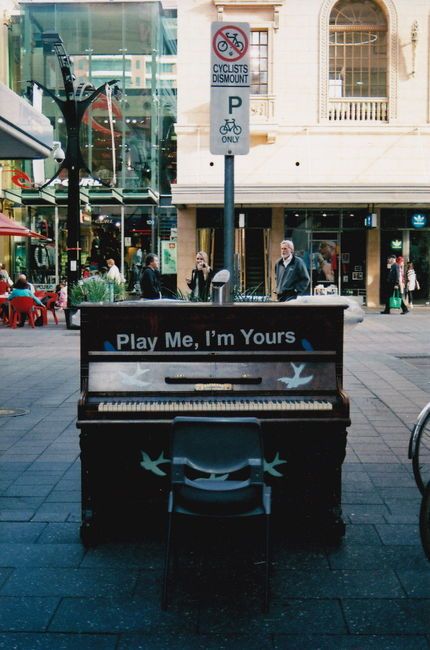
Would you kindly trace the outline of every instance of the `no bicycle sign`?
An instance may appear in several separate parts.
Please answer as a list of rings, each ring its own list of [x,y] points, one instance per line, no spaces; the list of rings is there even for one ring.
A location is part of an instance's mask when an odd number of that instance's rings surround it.
[[[247,154],[249,150],[249,99],[250,77],[250,58],[249,53],[250,27],[248,23],[237,23],[213,22],[211,32],[211,97],[210,150],[212,154],[231,155]]]

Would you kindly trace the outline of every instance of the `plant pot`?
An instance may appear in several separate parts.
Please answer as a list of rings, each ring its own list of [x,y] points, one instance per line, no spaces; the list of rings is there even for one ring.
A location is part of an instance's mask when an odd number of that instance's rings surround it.
[[[80,309],[77,307],[69,307],[64,309],[66,324],[67,329],[72,330],[80,330]]]

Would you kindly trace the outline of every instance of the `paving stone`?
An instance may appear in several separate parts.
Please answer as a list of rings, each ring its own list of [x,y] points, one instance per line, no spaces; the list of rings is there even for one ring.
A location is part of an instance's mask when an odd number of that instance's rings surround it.
[[[428,650],[428,643],[424,635],[415,635],[411,636],[401,635],[396,636],[385,635],[323,635],[286,635],[274,634],[273,646],[274,650],[384,650]]]
[[[79,565],[85,552],[81,545],[77,544],[30,544],[16,543],[12,544],[4,543],[0,543],[0,566],[9,567],[71,567]]]
[[[212,650],[273,650],[271,635],[257,635],[253,636],[233,634],[234,635],[223,635],[191,634],[185,635],[180,634],[168,634],[160,635],[156,634],[146,635],[122,635],[121,639],[117,650]]]
[[[118,639],[117,635],[95,635],[75,634],[67,635],[51,633],[37,634],[39,633],[4,633],[0,635],[0,650],[11,650],[112,650],[116,650]]]
[[[136,582],[137,572],[129,571],[125,572],[120,569],[110,568],[97,569],[43,568],[29,568],[15,569],[0,589],[0,595],[15,596],[103,596],[107,594],[114,594],[118,596],[129,594],[133,591]]]
[[[64,598],[51,621],[49,629],[53,631],[74,632],[111,632],[150,631],[155,632],[179,630],[196,633],[196,623],[197,609],[185,606],[183,602],[180,608],[172,604],[167,612],[161,612],[159,600],[120,598]]]
[[[0,595],[0,631],[42,631],[46,629],[51,619],[54,612],[58,606],[59,599],[51,597],[13,597]]]
[[[346,629],[339,601],[308,598],[304,600],[278,600],[271,603],[270,612],[266,615],[261,614],[261,605],[259,601],[244,606],[243,600],[233,602],[229,601],[219,602],[217,607],[208,607],[200,613],[200,632],[213,633],[227,632],[243,634],[258,631],[277,633],[283,632],[294,633],[307,632],[335,634],[345,633]]]
[[[430,599],[423,599],[419,600],[409,599],[400,600],[396,599],[372,599],[372,601],[362,600],[343,600],[343,607],[349,631],[354,634],[407,634],[411,635],[422,634],[430,634]]]
[[[320,571],[316,573],[297,571],[286,571],[278,570],[273,576],[273,596],[275,600],[286,596],[290,598],[307,598],[310,594],[314,598],[377,598],[404,597],[404,592],[401,584],[393,569],[383,570],[350,570],[338,571],[334,570]]]
[[[26,542],[34,542],[40,535],[46,526],[47,525],[43,523],[25,522],[27,523],[13,522],[0,522],[0,539],[2,543],[15,542],[25,543]]]

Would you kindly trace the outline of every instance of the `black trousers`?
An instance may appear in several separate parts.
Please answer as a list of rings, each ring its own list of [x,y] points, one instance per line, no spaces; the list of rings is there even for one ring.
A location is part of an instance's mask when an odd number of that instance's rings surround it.
[[[280,294],[278,294],[278,301],[280,302],[284,302],[296,299],[297,298],[297,294],[295,291],[291,290],[292,291],[286,291]]]

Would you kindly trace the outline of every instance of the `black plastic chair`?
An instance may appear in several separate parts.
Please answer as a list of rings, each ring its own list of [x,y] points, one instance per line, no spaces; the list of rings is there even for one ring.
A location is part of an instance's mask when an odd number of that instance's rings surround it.
[[[173,535],[173,523],[175,515],[186,515],[200,517],[240,517],[263,516],[265,524],[265,574],[264,611],[267,611],[269,603],[270,535],[269,521],[271,510],[271,488],[263,483],[264,460],[261,430],[259,421],[254,418],[232,418],[176,417],[173,422],[171,441],[171,488],[168,504],[168,522],[161,606],[164,611],[167,607],[167,597],[170,557]],[[244,479],[236,480],[227,476],[238,472],[248,475]],[[189,478],[190,473],[207,475],[205,477]]]

